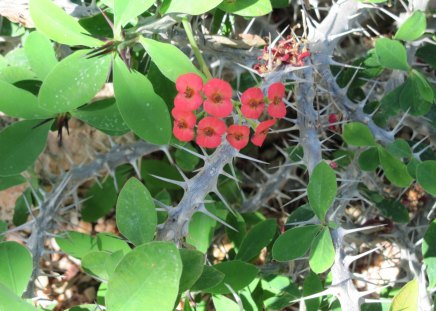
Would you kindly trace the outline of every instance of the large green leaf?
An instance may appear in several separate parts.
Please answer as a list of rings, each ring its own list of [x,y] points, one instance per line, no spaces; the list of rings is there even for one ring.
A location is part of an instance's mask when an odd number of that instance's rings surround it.
[[[409,109],[409,113],[413,115],[418,116],[426,114],[430,109],[432,105],[433,100],[433,92],[432,88],[429,84],[424,76],[416,70],[412,70],[408,78],[405,83],[400,95],[399,99],[401,108],[405,111]]]
[[[309,264],[311,268],[315,273],[319,274],[324,272],[331,267],[334,261],[335,255],[335,251],[331,237],[330,232],[328,227],[324,227],[320,234],[316,237],[311,246],[311,251],[309,257]]]
[[[29,8],[32,19],[34,22],[37,29],[53,40],[66,45],[82,45],[92,47],[103,45],[101,41],[90,36],[89,34],[78,22],[50,0],[30,0]]]
[[[2,191],[9,188],[17,185],[22,184],[26,182],[26,180],[23,176],[19,175],[11,175],[13,176],[0,177],[0,191]]]
[[[180,254],[183,265],[183,269],[182,274],[180,279],[179,292],[183,292],[191,288],[201,276],[204,268],[205,255],[200,252],[195,250],[187,249],[180,249]]]
[[[379,156],[381,165],[388,180],[397,186],[401,187],[405,187],[409,186],[413,179],[409,174],[406,165],[400,160],[396,158],[386,151],[383,147],[379,146],[378,148],[379,152]]]
[[[106,251],[95,251],[87,253],[82,259],[81,265],[85,272],[93,276],[95,276],[104,281],[108,281],[110,277],[114,271],[116,267],[123,257],[123,252],[120,250],[113,253],[110,253]]]
[[[106,80],[108,75],[111,63],[111,56],[107,55],[97,58],[86,58],[85,54],[90,50],[81,50],[76,52],[59,62],[48,75],[42,84],[39,95],[39,102],[40,106],[49,111],[57,113],[66,112],[70,111],[90,101],[102,87]]]
[[[15,310],[24,311],[35,311],[38,310],[31,305],[23,300],[6,286],[4,284],[0,283],[0,310],[3,311]]]
[[[116,218],[117,226],[121,233],[133,243],[139,245],[151,241],[153,238],[155,233],[157,222],[157,215],[153,199],[145,186],[136,178],[131,178],[125,184],[119,195],[116,208]]]
[[[407,311],[418,310],[419,286],[418,280],[414,279],[406,284],[395,296],[392,301],[391,307],[390,307],[389,311]]]
[[[201,76],[202,75],[189,59],[183,52],[173,45],[142,37],[141,36],[140,41],[146,51],[153,61],[165,77],[174,82],[175,82],[180,75],[188,73],[196,73]]]
[[[278,237],[272,249],[272,254],[274,259],[278,261],[288,261],[296,259],[305,255],[305,254],[309,249],[316,236],[318,235],[322,228],[321,226],[317,225],[306,225],[308,226],[293,228],[286,231],[282,235]]]
[[[195,213],[192,217],[189,226],[188,235],[186,238],[186,242],[194,246],[198,250],[204,253],[206,252],[211,244],[213,237],[214,232],[217,222],[210,217],[202,213]],[[208,204],[205,205],[208,211],[214,214],[216,213],[216,208],[214,204]]]
[[[9,241],[0,243],[0,283],[6,286],[14,293],[19,296],[21,296],[25,289],[29,281],[32,271],[32,260],[31,255],[27,248],[16,242]]]
[[[397,69],[406,71],[410,68],[407,61],[407,55],[405,47],[398,41],[385,38],[381,38],[376,40],[375,46],[377,55],[380,63],[383,67],[393,69]]]
[[[24,47],[25,52],[32,69],[38,76],[43,81],[48,74],[58,62],[51,42],[45,35],[40,32],[35,31],[35,32],[30,33],[25,42]]]
[[[371,147],[360,154],[358,161],[360,168],[365,171],[375,171],[378,166],[380,163],[378,152],[378,149],[375,147]]]
[[[29,120],[14,123],[0,132],[0,176],[8,176],[15,175],[22,172],[33,164],[43,150],[45,146],[49,129],[50,129],[52,122],[48,122],[35,128],[34,127],[42,121]]]
[[[31,93],[27,91],[17,87],[11,84],[0,80],[0,110],[10,117],[14,117],[28,119],[42,119],[51,117],[55,114],[41,108],[38,104],[38,100],[36,96]]]
[[[200,15],[205,13],[213,9],[219,5],[224,0],[211,0],[207,1],[189,0],[172,0],[169,5],[165,13],[183,13],[191,15]]]
[[[138,247],[126,255],[118,265],[108,283],[108,288],[106,296],[106,305],[109,310],[117,311],[145,310],[150,311],[172,311],[178,292],[180,279],[182,271],[182,262],[180,258],[179,251],[173,243],[163,242],[151,242]]]
[[[0,71],[0,81],[4,81],[12,84],[20,81],[27,80],[36,80],[37,78],[35,73],[28,69],[23,67],[12,66],[8,66]]]
[[[171,121],[167,106],[161,98],[155,94],[151,83],[145,76],[135,71],[129,71],[121,59],[117,57],[115,60],[114,71],[114,86],[117,103],[120,112],[125,122],[133,131],[137,135],[147,141],[156,144],[167,144],[171,137]]]
[[[328,164],[324,162],[320,162],[315,168],[312,173],[308,186],[307,193],[310,205],[319,219],[323,221],[328,210],[332,204],[336,196],[337,188],[336,180],[336,176],[334,171]]]
[[[436,243],[435,245],[436,237],[436,219],[430,223],[428,228],[424,236],[422,244],[422,252],[423,260],[426,266],[426,273],[428,277],[429,281],[429,288],[434,288],[436,285]]]
[[[99,251],[98,243],[96,238],[86,234],[74,231],[70,231],[66,233],[65,237],[57,237],[56,241],[62,251],[70,255],[79,259],[83,257],[88,253],[92,251]]]
[[[271,12],[272,8],[270,0],[224,0],[222,4],[218,7],[222,10],[226,12],[231,13],[238,15],[245,16],[262,16],[267,14]]]
[[[210,266],[204,266],[202,273],[199,278],[196,282],[191,288],[191,291],[196,291],[205,290],[209,288],[213,287],[221,283],[225,277],[224,273]]]
[[[225,296],[221,295],[217,295],[212,298],[215,309],[215,311],[239,311],[241,310],[239,306],[236,302]]]
[[[127,1],[123,0],[114,0],[114,27],[117,32],[121,26],[122,27],[125,26],[129,21],[141,14],[148,9],[154,4],[155,0],[131,0]]]
[[[238,291],[243,288],[249,285],[255,278],[259,271],[256,266],[237,260],[232,261],[223,262],[213,266],[216,269],[220,271],[225,274],[225,276],[222,282],[216,286],[211,288],[206,289],[205,291],[216,294],[224,294],[231,293],[231,290],[227,286],[231,287],[233,291]]]
[[[424,162],[418,165],[417,168],[417,180],[424,189],[427,192],[435,196],[436,196],[436,161],[424,161]]]
[[[274,237],[277,231],[277,227],[275,219],[268,219],[258,224],[249,231],[243,240],[239,248],[236,258],[237,259],[245,261],[250,261],[255,257],[259,255],[260,251],[270,243]]]
[[[361,123],[355,122],[351,123],[348,123],[344,128],[343,138],[347,144],[357,146],[374,146],[375,142],[374,138],[371,132],[367,126]]]
[[[426,23],[426,16],[422,11],[416,10],[400,27],[395,34],[394,39],[408,41],[413,41],[417,39],[423,35],[426,29],[427,24]]]

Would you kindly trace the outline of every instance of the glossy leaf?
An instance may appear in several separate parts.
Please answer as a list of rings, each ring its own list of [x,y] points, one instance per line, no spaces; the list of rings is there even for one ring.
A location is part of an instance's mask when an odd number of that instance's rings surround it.
[[[45,146],[49,129],[50,129],[52,122],[48,122],[38,127],[33,128],[41,122],[40,120],[32,121],[22,121],[14,123],[0,132],[0,176],[7,176],[16,175],[22,172],[33,164],[43,150]]]
[[[319,219],[323,221],[328,210],[332,204],[336,196],[337,191],[336,176],[334,171],[328,164],[324,162],[320,162],[313,171],[308,185],[307,192],[308,197],[310,205]]]
[[[313,242],[311,246],[311,251],[309,257],[309,263],[311,270],[318,274],[322,273],[329,269],[332,265],[334,261],[335,255],[335,251],[330,233],[328,228],[324,226],[324,228],[318,235]]]
[[[406,165],[400,160],[396,158],[389,153],[382,147],[378,147],[380,162],[386,176],[389,181],[395,185],[401,187],[405,187],[409,186],[413,179],[408,173]]]
[[[38,76],[42,80],[46,79],[45,78],[58,62],[51,42],[45,35],[37,31],[35,31],[30,33],[26,40],[24,44],[24,49],[28,60],[32,69]]]
[[[429,288],[434,288],[436,285],[436,243],[435,245],[436,237],[436,220],[433,220],[429,225],[424,237],[422,244],[422,250],[423,260],[426,266],[426,273],[428,277],[429,281]]]
[[[67,254],[80,259],[88,253],[92,251],[96,251],[100,250],[98,246],[97,240],[96,238],[86,234],[73,231],[68,231],[65,236],[56,238],[57,243],[63,252],[67,253]]]
[[[259,255],[260,251],[270,243],[274,237],[276,233],[277,229],[276,221],[273,219],[269,219],[259,223],[255,226],[247,233],[240,246],[237,255],[235,259],[246,261],[249,261]]]
[[[378,149],[374,147],[371,147],[360,154],[358,161],[360,168],[365,171],[375,171],[378,166],[379,166],[380,162],[378,153]]]
[[[226,275],[222,272],[210,266],[204,266],[202,273],[199,278],[196,282],[191,288],[191,291],[196,291],[205,290],[212,287],[216,286],[222,282],[225,276]]]
[[[14,293],[19,296],[21,296],[26,288],[32,273],[32,269],[33,267],[31,254],[27,248],[16,242],[9,241],[0,243],[0,283],[6,286]]]
[[[7,82],[0,80],[0,110],[10,117],[14,117],[26,119],[43,119],[48,118],[53,116],[54,114],[48,111],[43,109],[39,106],[37,97],[31,93],[27,91],[17,87]]]
[[[359,146],[375,146],[375,140],[371,132],[367,126],[361,123],[353,122],[354,123],[349,123],[345,125],[344,130],[343,137],[346,143],[350,145]]]
[[[107,282],[113,273],[115,269],[118,264],[122,259],[124,255],[122,251],[120,250],[113,253],[110,253],[106,251],[95,251],[87,253],[81,260],[81,265],[84,271],[93,276],[95,276],[100,279]]]
[[[180,279],[179,292],[183,292],[191,288],[201,276],[203,271],[204,267],[205,256],[200,252],[195,250],[185,249],[180,249],[180,254],[183,265],[183,269],[182,274]]]
[[[39,103],[41,107],[49,111],[56,113],[68,112],[90,101],[102,87],[106,80],[108,75],[111,62],[111,56],[107,55],[97,58],[86,58],[85,54],[90,50],[81,50],[76,52],[59,62],[47,76],[41,87],[39,95]]]
[[[216,294],[224,294],[231,293],[230,289],[224,284],[226,284],[230,287],[235,291],[237,291],[249,285],[254,279],[258,273],[258,269],[256,266],[237,260],[219,263],[213,267],[225,274],[223,281],[216,286],[211,288],[206,289],[205,291]]]
[[[127,1],[123,0],[114,0],[114,28],[118,31],[120,27],[124,27],[129,21],[146,11],[148,9],[154,4],[155,0],[131,0]]]
[[[83,45],[91,47],[99,46],[103,43],[101,41],[90,36],[89,34],[78,22],[50,0],[30,0],[29,9],[31,17],[35,24],[36,28],[49,38],[60,43],[73,46],[78,45]]]
[[[218,7],[223,11],[234,14],[244,16],[262,16],[267,14],[271,12],[272,8],[270,0],[224,0],[222,4]]]
[[[419,286],[418,280],[414,279],[403,286],[399,292],[395,296],[392,301],[389,311],[397,311],[414,310],[418,310]]]
[[[38,310],[31,305],[23,300],[6,286],[0,282],[0,310],[5,311],[13,310],[26,311],[35,311]]]
[[[30,70],[26,68],[13,66],[8,66],[0,71],[0,81],[4,81],[13,84],[20,81],[29,80],[36,80],[37,78],[36,74]]]
[[[310,271],[309,273],[304,280],[303,289],[303,293],[304,297],[319,293],[323,290],[323,286],[321,281],[318,275]],[[304,301],[306,306],[306,310],[309,311],[317,311],[320,305],[322,298],[323,297],[316,297],[318,298],[309,299]]]
[[[117,226],[121,233],[133,243],[139,245],[148,242],[152,240],[156,231],[157,219],[156,211],[153,199],[145,186],[136,178],[131,178],[125,184],[119,195],[116,208],[116,218]]]
[[[114,253],[120,251],[124,254],[126,254],[131,251],[131,249],[127,243],[127,242],[123,240],[118,236],[114,234],[110,233],[98,233],[96,237],[98,250],[105,251],[110,253]]]
[[[114,66],[114,87],[118,108],[125,122],[133,132],[146,141],[156,144],[167,144],[171,137],[171,121],[167,106],[161,98],[155,94],[152,86],[149,80],[141,74],[135,71],[129,71],[128,69],[120,58],[116,58]]]
[[[395,34],[394,39],[408,41],[413,41],[421,37],[424,33],[427,27],[426,18],[425,14],[421,11],[415,10],[412,15],[408,17],[406,21],[402,24]]]
[[[137,247],[131,252],[126,255],[118,265],[108,283],[108,288],[106,296],[106,305],[109,310],[116,311],[144,310],[153,311],[172,311],[178,292],[180,279],[182,271],[182,262],[180,258],[179,251],[173,243],[165,242],[151,242]]]
[[[180,75],[188,73],[196,73],[201,76],[202,75],[185,54],[173,45],[142,37],[141,36],[140,42],[143,46],[147,53],[151,58],[165,77],[174,82],[175,82]]]
[[[199,0],[172,0],[169,5],[165,13],[167,14],[172,13],[183,13],[191,15],[200,15],[205,13],[213,9],[219,5],[224,0],[197,1]]]
[[[381,38],[376,40],[375,46],[377,55],[380,63],[383,67],[393,69],[397,69],[406,71],[409,70],[409,65],[407,61],[407,55],[405,47],[398,41],[393,40],[385,38]]]
[[[306,225],[308,226],[293,228],[288,230],[284,233],[278,237],[272,249],[272,254],[274,259],[278,261],[288,261],[296,259],[301,257],[305,255],[309,249],[314,240],[319,233],[321,231],[322,227],[318,225]]]
[[[436,196],[436,161],[425,161],[419,165],[418,164],[416,174],[417,172],[417,180],[422,187],[423,187],[425,191],[435,196]]]

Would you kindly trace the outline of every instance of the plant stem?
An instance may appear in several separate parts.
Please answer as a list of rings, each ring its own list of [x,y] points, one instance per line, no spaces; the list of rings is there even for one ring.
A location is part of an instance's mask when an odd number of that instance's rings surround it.
[[[190,22],[188,21],[187,17],[183,17],[182,20],[182,24],[186,33],[188,39],[192,49],[199,64],[201,71],[206,75],[207,79],[211,79],[213,78],[206,63],[196,42],[194,38]]]

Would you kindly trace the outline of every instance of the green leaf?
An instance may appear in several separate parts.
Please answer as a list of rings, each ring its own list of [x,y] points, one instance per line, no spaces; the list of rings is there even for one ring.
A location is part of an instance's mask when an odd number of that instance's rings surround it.
[[[418,72],[413,69],[408,78],[404,84],[401,94],[399,98],[401,108],[405,111],[409,109],[410,114],[417,116],[423,115],[427,113],[430,109],[433,101],[433,91],[431,87],[425,78]]]
[[[436,196],[436,161],[425,161],[423,162],[417,166],[417,180],[422,187],[423,187],[425,191],[433,195],[434,196]]]
[[[399,201],[391,200],[385,200],[385,199],[380,202],[376,203],[377,208],[379,208],[383,215],[391,219],[396,222],[403,223],[407,223],[409,220],[409,216],[407,208],[400,202]]]
[[[259,223],[255,226],[247,233],[240,246],[237,255],[235,259],[246,261],[249,261],[258,256],[260,252],[264,247],[268,246],[274,237],[277,231],[277,227],[275,219],[269,219]]]
[[[68,112],[90,101],[103,86],[107,78],[111,64],[111,55],[106,55],[99,58],[86,58],[85,54],[90,50],[79,50],[59,62],[48,75],[42,84],[39,95],[39,103],[41,107],[49,111],[56,113]]]
[[[329,269],[332,265],[334,261],[335,255],[335,251],[329,229],[325,227],[318,235],[313,242],[311,246],[311,251],[309,257],[309,264],[312,270],[317,274],[322,273]]]
[[[237,231],[234,230],[226,227],[226,232],[227,236],[232,243],[234,244],[236,252],[237,251],[238,251],[241,244],[246,235],[246,230],[247,232],[245,220],[241,214],[237,213],[235,214],[229,213],[226,218],[226,223],[228,224],[237,230]]]
[[[112,253],[105,251],[95,251],[87,253],[82,259],[81,264],[82,267],[85,272],[102,280],[106,282],[109,280],[115,269],[124,256],[123,251],[119,250],[119,251]]]
[[[43,33],[49,38],[60,43],[73,46],[78,45],[83,45],[91,47],[94,47],[102,45],[101,41],[92,37],[78,22],[50,0],[30,0],[29,9],[31,17],[34,22],[37,29]]]
[[[257,275],[259,271],[256,266],[237,260],[219,263],[213,267],[225,274],[223,281],[216,286],[207,289],[204,291],[216,294],[226,294],[231,293],[231,290],[226,286],[230,286],[234,291],[238,291],[243,288],[249,285],[254,279]]]
[[[334,171],[328,164],[324,162],[320,162],[315,168],[312,173],[308,186],[307,191],[308,198],[310,205],[319,219],[323,221],[328,210],[332,204],[336,196],[337,191],[336,176]]]
[[[32,260],[31,255],[27,248],[16,242],[9,241],[0,243],[0,283],[6,286],[14,293],[19,296],[21,296],[26,288],[32,273]]]
[[[381,38],[376,40],[375,47],[378,58],[381,65],[386,68],[403,70],[406,71],[410,69],[409,65],[407,61],[407,55],[405,47],[401,43],[397,41],[385,38]]]
[[[27,222],[27,220],[29,215],[29,211],[31,208],[32,202],[31,191],[30,187],[23,192],[23,193],[16,201],[15,203],[13,219],[13,224],[18,227],[19,226]]]
[[[418,166],[421,162],[418,160],[414,158],[412,158],[407,165],[407,170],[409,174],[412,178],[417,179],[417,168]]]
[[[8,227],[7,223],[3,220],[0,220],[0,242],[2,242],[5,238],[5,234],[3,234],[7,231]]]
[[[175,160],[177,164],[182,170],[190,172],[194,170],[201,160],[196,156],[180,148],[176,150],[175,155]],[[189,143],[183,145],[183,147],[189,150],[196,152],[197,150]]]
[[[389,311],[406,311],[418,310],[419,285],[417,279],[414,279],[406,284],[395,296],[392,301],[391,307],[390,307]]]
[[[434,241],[436,241],[436,220],[433,220],[429,225],[424,237],[422,244],[422,250],[423,260],[426,266],[426,271],[429,281],[429,288],[434,288],[436,285],[436,245]]]
[[[24,44],[24,49],[28,60],[30,64],[32,69],[38,76],[42,80],[46,79],[45,78],[58,62],[51,42],[45,35],[37,31],[33,31],[35,32],[30,33],[26,40]]]
[[[139,246],[131,252],[126,255],[118,265],[108,283],[108,288],[106,296],[106,305],[109,310],[116,311],[146,310],[149,311],[172,311],[177,297],[179,286],[179,282],[182,272],[182,262],[180,258],[179,251],[173,243],[165,242],[151,242],[146,244]]]
[[[397,186],[401,187],[405,187],[409,186],[413,179],[408,173],[406,165],[400,160],[396,158],[386,151],[383,147],[379,146],[378,148],[380,161],[381,165],[383,168],[387,179],[392,183]]]
[[[210,217],[202,213],[195,213],[192,217],[189,226],[189,233],[186,239],[187,243],[191,244],[198,250],[204,253],[207,251],[212,241],[214,232],[217,222]],[[206,209],[213,214],[217,213],[214,204],[206,204]]]
[[[113,98],[98,101],[79,109],[72,112],[71,114],[77,118],[100,130],[105,131],[110,131],[115,132],[126,133],[130,130],[127,125],[124,121]]]
[[[88,253],[92,251],[99,251],[98,243],[96,238],[86,234],[73,231],[67,231],[65,237],[56,237],[56,243],[58,244],[62,251],[70,255],[79,259],[83,257]]]
[[[80,304],[82,305],[75,306],[71,308],[66,310],[67,311],[95,311],[99,310],[100,307],[98,305],[92,304]]]
[[[191,287],[191,291],[201,291],[215,286],[219,284],[224,280],[225,274],[222,272],[218,270],[213,267],[205,265],[204,267],[201,275],[194,285]]]
[[[425,14],[421,11],[415,10],[412,15],[408,17],[406,21],[402,24],[395,34],[394,39],[408,41],[413,41],[421,37],[424,33],[427,27]]]
[[[16,175],[22,172],[33,164],[43,150],[45,146],[49,129],[50,129],[52,122],[49,122],[35,128],[33,128],[41,122],[41,120],[33,121],[22,121],[14,123],[0,132],[0,176],[7,176]]]
[[[128,242],[126,242],[116,235],[109,233],[100,233],[96,235],[98,251],[99,250],[104,251],[111,253],[115,253],[121,250],[123,254],[126,254],[131,251],[131,249],[127,243]]]
[[[135,178],[131,178],[125,184],[119,195],[116,208],[116,220],[119,231],[135,245],[139,245],[151,241],[153,238],[156,230],[157,220],[157,215],[153,199],[145,186],[140,181]]]
[[[23,300],[6,286],[4,284],[0,283],[0,310],[5,311],[13,310],[26,311],[35,311],[38,309],[36,309],[31,305]]]
[[[396,140],[388,145],[386,149],[392,155],[398,158],[407,158],[407,159],[412,157],[412,152],[411,148],[407,142],[403,139],[396,139]]]
[[[293,228],[288,230],[284,233],[278,237],[272,248],[272,255],[275,260],[280,261],[288,261],[296,259],[304,256],[309,249],[314,240],[319,233],[321,231],[322,227],[318,225],[306,225],[308,226]]]
[[[172,0],[169,5],[165,13],[167,14],[172,13],[183,13],[191,15],[200,15],[205,13],[213,9],[219,5],[224,0],[211,0],[207,1],[189,0]]]
[[[365,171],[375,171],[378,166],[380,163],[378,152],[378,149],[375,147],[371,147],[360,154],[358,161],[360,168]]]
[[[0,80],[0,111],[11,117],[21,118],[28,119],[43,119],[48,118],[53,116],[54,114],[50,112],[43,109],[39,106],[37,97],[31,93],[27,91],[17,87],[11,84]]]
[[[244,16],[248,16],[252,17],[257,16],[262,16],[268,14],[272,11],[272,8],[270,0],[224,0],[219,7],[223,11],[234,14]]]
[[[181,293],[191,288],[195,284],[202,274],[204,267],[205,256],[200,252],[195,250],[185,249],[179,249],[181,258],[183,265],[183,269],[182,274],[180,279],[179,292]]]
[[[240,311],[239,305],[234,301],[222,295],[217,295],[216,297],[215,294],[212,298],[214,306],[216,311]]]
[[[36,80],[36,74],[26,68],[13,66],[8,66],[0,71],[0,81],[4,81],[12,84],[20,81],[27,80]]]
[[[123,0],[114,0],[114,27],[117,33],[120,27],[124,27],[129,21],[141,14],[151,7],[154,4],[155,0],[131,0],[127,1]]]
[[[343,138],[347,144],[357,146],[374,146],[376,143],[374,138],[371,132],[367,126],[361,123],[356,122],[352,122],[345,125],[343,134]]]
[[[300,206],[292,212],[291,213],[288,218],[286,222],[286,224],[295,223],[309,220],[313,217],[315,216],[315,215],[312,209],[309,204],[305,204]]]
[[[151,58],[165,77],[174,82],[180,75],[188,73],[195,73],[199,75],[199,76],[203,76],[184,53],[177,48],[173,45],[142,37],[141,37],[139,41],[143,46],[147,53]]]
[[[321,281],[317,274],[316,274],[311,271],[309,273],[304,280],[303,291],[303,293],[304,297],[319,293],[323,290],[323,286]],[[311,299],[305,300],[306,310],[309,311],[317,311],[320,305],[322,298],[323,297],[319,297]]]
[[[431,66],[431,67],[436,68],[436,46],[433,44],[427,43],[418,48],[418,49],[415,54],[415,56],[419,58]]]
[[[116,57],[114,67],[114,86],[117,103],[120,112],[125,122],[133,131],[137,135],[147,141],[156,144],[167,144],[171,137],[171,121],[167,106],[161,98],[155,94],[152,86],[149,80],[141,74],[135,71],[129,71],[121,59]]]
[[[23,176],[19,175],[11,175],[13,176],[0,177],[0,191],[2,191],[14,186],[25,183],[26,181],[26,180]]]

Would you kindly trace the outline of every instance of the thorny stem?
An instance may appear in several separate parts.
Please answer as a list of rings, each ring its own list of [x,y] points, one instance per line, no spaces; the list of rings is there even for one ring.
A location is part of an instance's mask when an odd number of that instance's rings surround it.
[[[198,46],[193,35],[193,33],[191,25],[187,18],[188,17],[183,17],[182,20],[182,24],[192,49],[199,64],[200,68],[205,75],[206,75],[207,79],[211,79],[213,78]]]

